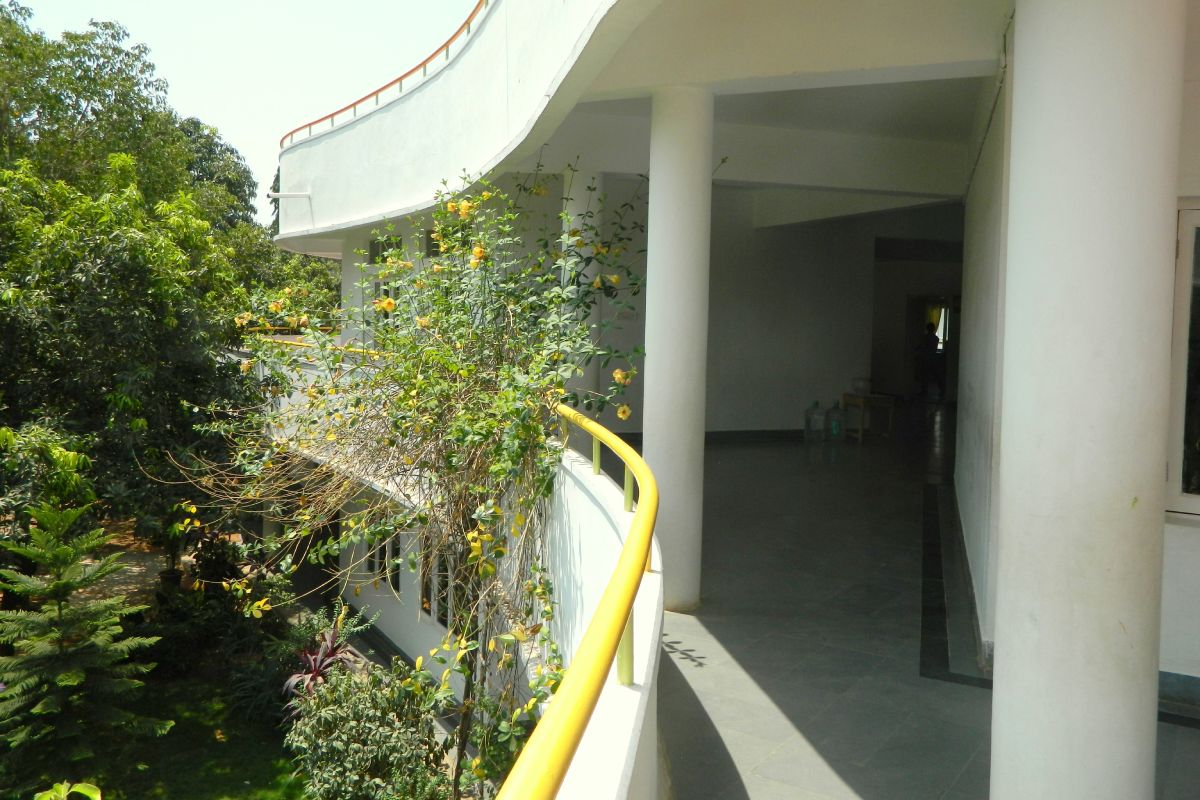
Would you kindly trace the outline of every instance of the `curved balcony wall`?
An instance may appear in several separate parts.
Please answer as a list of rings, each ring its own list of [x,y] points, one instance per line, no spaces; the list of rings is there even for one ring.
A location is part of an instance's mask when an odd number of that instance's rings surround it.
[[[343,115],[315,126],[312,135],[285,145],[280,156],[280,244],[303,250],[301,238],[379,222],[427,207],[443,180],[454,180],[464,172],[477,175],[490,170],[523,146],[537,147],[540,132],[555,128],[583,90],[625,40],[627,34],[659,0],[521,0],[517,2],[490,0],[489,7],[475,17],[471,32],[459,37],[449,59],[430,77],[377,108],[368,100],[369,111],[339,123]]]
[[[562,798],[650,799],[658,797],[657,679],[663,611],[662,574],[652,571],[644,573],[632,613],[633,682],[629,686],[620,685],[615,662],[558,794]],[[568,669],[617,564],[634,515],[624,510],[624,492],[609,476],[593,474],[591,463],[570,449],[563,456],[547,516],[545,563],[555,587],[556,615],[550,626]],[[442,599],[434,586],[431,609],[422,609],[420,577],[405,569],[393,575],[370,573],[372,561],[362,545],[343,552],[340,565],[355,577],[343,590],[344,599],[370,616],[378,614],[375,627],[411,658],[438,646],[446,631],[437,620]],[[405,555],[390,549],[411,545],[411,537],[384,544],[378,563]],[[652,567],[661,563],[656,541],[651,554]],[[451,679],[455,692],[461,692],[461,679],[455,674]],[[384,491],[381,486],[364,487],[364,493]],[[453,589],[447,592],[452,604]]]
[[[631,686],[620,686],[613,668],[559,793],[559,797],[618,798],[656,798],[658,773],[656,685],[663,606],[661,575],[657,572],[645,573],[633,611],[633,681]],[[556,617],[551,627],[568,668],[617,562],[634,514],[623,510],[623,491],[606,475],[594,475],[590,463],[570,450],[562,462],[551,501],[546,537],[546,564],[555,585]],[[347,602],[379,616],[375,626],[403,651],[413,657],[438,646],[446,630],[437,621],[437,597],[429,614],[420,609],[419,577],[403,569],[392,584],[386,576],[372,582],[366,552],[356,547],[342,554],[342,567],[354,570],[358,592],[348,585],[343,594]],[[455,691],[462,691],[458,675],[451,676]],[[655,544],[651,563],[659,563],[659,551]]]
[[[652,571],[644,573],[633,611],[633,681],[628,687],[619,684],[614,665],[557,797],[564,798],[657,798],[658,758],[656,704],[656,685],[662,625],[663,599],[659,549],[655,540],[651,557]],[[607,475],[593,475],[591,463],[570,449],[565,453],[554,491],[547,529],[547,566],[553,578],[558,606],[552,629],[568,667],[614,571],[634,514],[623,510],[624,492]]]

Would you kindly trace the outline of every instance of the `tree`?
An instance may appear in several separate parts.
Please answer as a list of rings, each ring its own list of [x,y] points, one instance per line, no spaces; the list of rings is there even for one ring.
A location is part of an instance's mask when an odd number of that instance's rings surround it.
[[[0,75],[18,82],[0,90],[5,120],[3,159],[0,167],[10,167],[23,157],[32,160],[42,178],[62,180],[88,193],[102,190],[110,153],[139,153],[138,182],[151,202],[168,198],[188,183],[189,144],[166,100],[166,82],[156,76],[145,45],[126,46],[127,30],[114,22],[92,22],[87,31],[65,33],[56,41],[28,29],[29,12],[11,0],[0,8],[0,29],[5,35],[5,44],[0,49]]]
[[[157,76],[145,44],[127,45],[128,32],[116,22],[92,22],[88,30],[64,33],[61,39],[50,39],[28,27],[29,11],[11,0],[0,6],[0,167],[12,167],[22,158],[32,160],[40,177],[64,181],[90,195],[103,190],[109,155],[116,153],[138,154],[137,180],[150,205],[173,197],[177,191],[190,187],[203,216],[217,228],[252,221],[257,184],[240,154],[221,138],[216,129],[195,118],[179,119],[166,100],[167,83]]]
[[[257,186],[251,171],[238,151],[226,142],[214,128],[192,116],[179,122],[179,128],[186,138],[188,146],[188,171],[196,196],[196,202],[206,211],[205,216],[219,229],[226,229],[238,224],[252,224],[255,211],[254,202]]]
[[[50,183],[39,177],[29,161],[12,171],[0,171],[0,364],[0,397],[8,407],[0,409],[0,423],[13,427],[42,418],[56,419],[69,434],[93,439],[92,454],[101,496],[119,506],[156,506],[163,511],[177,501],[164,486],[148,483],[144,476],[177,476],[171,461],[207,444],[196,425],[207,421],[201,409],[217,401],[232,402],[245,385],[236,365],[222,357],[222,350],[236,341],[233,310],[245,305],[245,295],[192,200],[182,194],[151,209],[136,186],[133,159],[114,155],[102,195],[92,198],[62,183]]]
[[[94,559],[94,552],[109,539],[101,528],[72,536],[71,531],[87,508],[60,510],[44,505],[34,509],[35,523],[27,545],[0,540],[0,546],[36,565],[32,575],[0,568],[0,589],[23,596],[38,604],[34,610],[0,611],[0,642],[15,646],[15,654],[0,658],[0,739],[6,747],[0,755],[0,775],[5,784],[28,787],[61,770],[64,762],[84,762],[93,755],[93,745],[105,733],[162,735],[172,723],[141,717],[123,708],[121,701],[144,684],[136,678],[154,666],[129,660],[132,654],[154,643],[154,638],[122,636],[121,619],[144,608],[127,604],[123,596],[94,599],[82,597],[80,593],[121,569],[118,553]]]

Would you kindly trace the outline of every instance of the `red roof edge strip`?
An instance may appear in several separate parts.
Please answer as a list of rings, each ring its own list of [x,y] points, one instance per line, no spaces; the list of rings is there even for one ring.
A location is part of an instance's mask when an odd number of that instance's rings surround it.
[[[381,94],[426,67],[449,48],[456,40],[468,30],[472,22],[487,5],[490,0],[479,0],[465,20],[445,42],[427,57],[408,71],[379,88],[340,108],[321,117],[296,127],[282,136],[279,143],[280,147],[284,147],[286,141],[297,133],[332,119],[338,115],[351,110],[360,104]]]

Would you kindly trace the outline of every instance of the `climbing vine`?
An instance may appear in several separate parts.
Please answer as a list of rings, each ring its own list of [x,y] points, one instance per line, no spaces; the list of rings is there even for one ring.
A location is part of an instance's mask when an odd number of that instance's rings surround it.
[[[244,410],[216,426],[233,441],[234,462],[213,466],[197,480],[217,499],[232,509],[253,509],[284,524],[261,544],[285,568],[304,560],[326,564],[341,587],[387,584],[399,569],[417,574],[425,605],[435,593],[453,594],[442,644],[417,658],[409,677],[454,698],[454,796],[472,784],[480,797],[506,773],[536,715],[562,678],[562,662],[548,629],[554,614],[553,588],[544,569],[540,532],[566,436],[554,408],[563,401],[599,413],[611,408],[623,419],[631,410],[617,398],[636,379],[635,352],[620,352],[604,344],[605,321],[641,290],[638,276],[627,266],[631,204],[612,209],[602,218],[594,187],[574,186],[592,198],[585,213],[572,218],[553,216],[538,235],[523,205],[549,191],[541,175],[531,175],[507,192],[486,178],[440,194],[430,219],[405,230],[379,230],[362,266],[361,303],[337,319],[311,319],[302,343],[259,338],[244,368],[259,375],[272,401],[262,408]]]

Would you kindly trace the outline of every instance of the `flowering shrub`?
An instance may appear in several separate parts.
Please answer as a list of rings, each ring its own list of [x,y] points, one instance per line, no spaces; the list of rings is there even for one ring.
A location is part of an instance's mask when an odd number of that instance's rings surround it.
[[[303,547],[311,559],[332,558],[351,547],[365,559],[387,541],[398,542],[385,572],[406,566],[428,577],[435,563],[455,595],[443,643],[429,653],[430,665],[440,664],[439,691],[447,693],[455,673],[462,688],[453,743],[465,755],[469,741],[483,757],[459,757],[451,781],[456,794],[473,781],[478,795],[510,765],[537,710],[561,680],[561,660],[544,624],[554,616],[549,580],[537,567],[541,552],[539,524],[564,447],[555,407],[563,401],[601,412],[637,378],[630,354],[616,352],[599,341],[606,326],[593,313],[601,299],[614,311],[640,290],[639,279],[622,262],[630,228],[620,208],[602,229],[595,210],[573,220],[552,219],[560,235],[530,236],[520,202],[547,191],[535,176],[509,195],[484,179],[470,190],[443,193],[432,215],[431,247],[426,246],[420,225],[415,234],[380,233],[377,263],[363,267],[362,305],[349,311],[341,324],[361,337],[350,349],[310,325],[304,348],[262,339],[252,357],[268,391],[304,400],[266,406],[222,428],[233,438],[237,461],[205,477],[233,502],[267,508],[285,523],[286,533],[268,543],[271,547]],[[606,387],[580,386],[589,363],[614,367]],[[352,500],[356,511],[341,516],[338,536],[318,532]],[[363,482],[386,488],[374,502],[363,502]],[[364,581],[361,562],[346,568],[342,580]],[[624,420],[632,411],[623,403],[615,411]],[[378,566],[366,580],[379,581]]]

